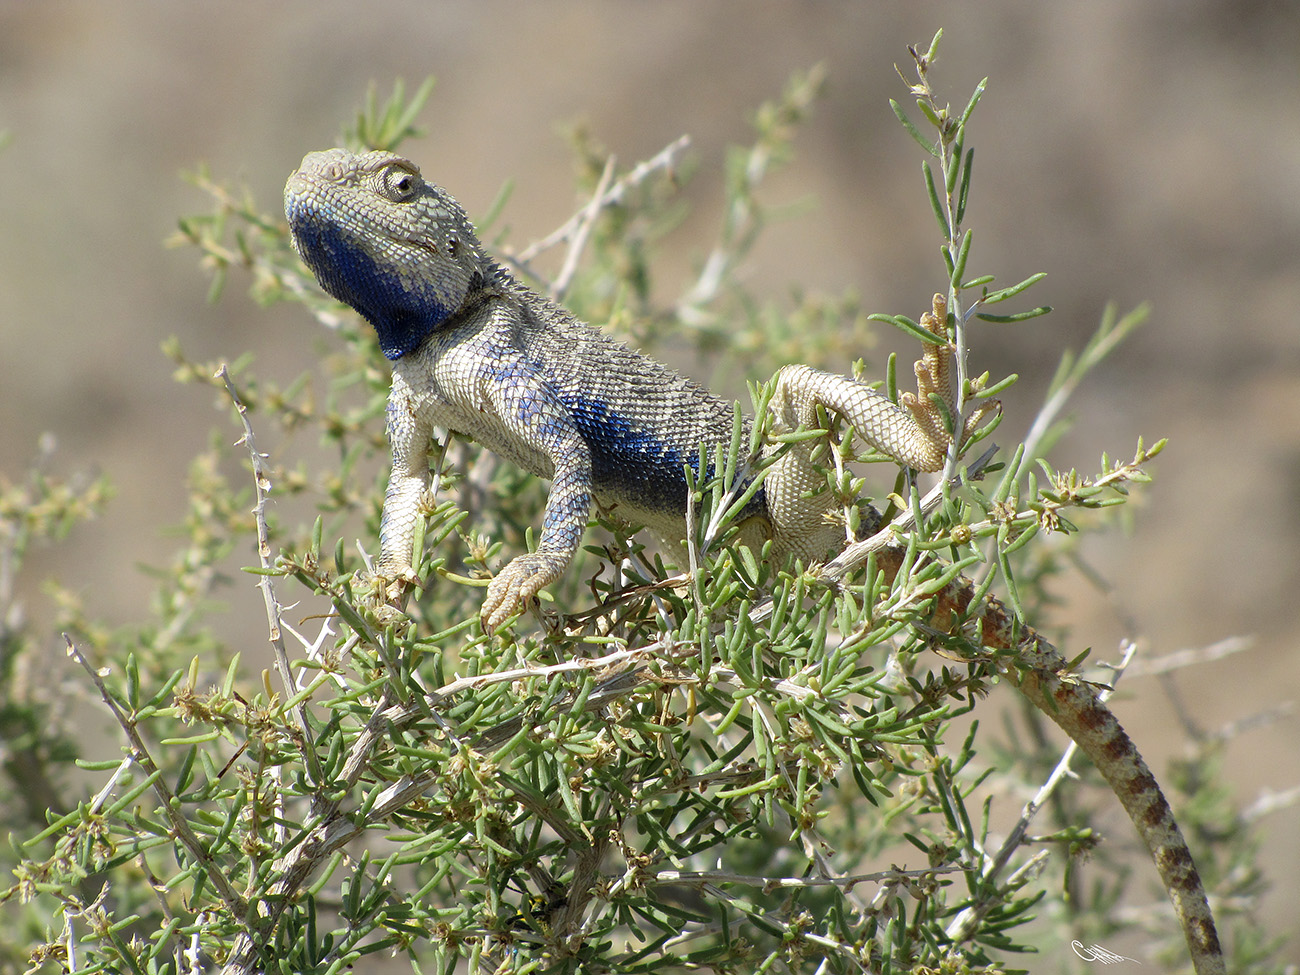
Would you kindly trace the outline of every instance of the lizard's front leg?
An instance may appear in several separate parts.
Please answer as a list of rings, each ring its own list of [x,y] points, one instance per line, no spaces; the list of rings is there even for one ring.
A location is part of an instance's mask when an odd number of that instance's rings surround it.
[[[485,628],[495,629],[516,613],[544,587],[560,579],[578,550],[592,504],[593,476],[591,449],[579,431],[570,411],[542,378],[521,368],[512,382],[496,384],[490,395],[501,422],[521,441],[549,457],[553,471],[537,550],[513,558],[491,581],[480,614]]]
[[[412,408],[406,395],[395,386],[387,407],[387,430],[392,456],[392,467],[384,501],[380,532],[380,557],[376,572],[383,585],[385,598],[398,599],[406,587],[416,581],[412,559],[417,522],[423,517],[424,499],[430,483],[429,453],[433,430],[431,425],[420,417],[420,412]]]
[[[541,537],[536,551],[515,557],[491,581],[481,611],[482,622],[489,629],[494,629],[517,612],[544,587],[560,579],[578,550],[589,517],[591,501],[591,463],[586,446],[580,439],[568,449],[563,467],[557,466],[544,514]]]
[[[495,382],[485,384],[471,409],[488,427],[488,437],[512,440],[549,460],[553,479],[537,550],[514,558],[492,579],[481,612],[485,627],[496,628],[543,588],[561,577],[577,551],[588,520],[592,496],[592,466],[590,449],[577,428],[569,410],[531,364],[501,358]],[[416,578],[412,561],[415,531],[423,510],[430,479],[428,464],[434,417],[442,417],[442,422],[457,422],[455,410],[441,413],[417,406],[404,379],[397,372],[388,407],[388,432],[392,453],[392,470],[385,498],[381,528],[381,554],[377,568],[386,599],[397,600]]]

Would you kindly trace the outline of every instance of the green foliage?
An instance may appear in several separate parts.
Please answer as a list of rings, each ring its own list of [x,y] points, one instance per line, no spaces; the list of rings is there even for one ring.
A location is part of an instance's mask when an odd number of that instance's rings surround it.
[[[396,80],[391,97],[381,106],[373,83],[368,92],[365,107],[358,115],[354,125],[344,132],[343,144],[354,151],[373,150],[394,150],[405,140],[423,135],[423,131],[414,124],[434,88],[435,78],[427,77],[408,101],[405,96],[405,86],[402,80]]]
[[[689,566],[667,567],[619,522],[602,516],[585,554],[533,615],[495,635],[482,633],[476,615],[489,569],[525,547],[539,519],[546,488],[470,444],[451,442],[437,462],[438,491],[416,550],[425,587],[401,614],[376,603],[365,562],[344,540],[375,546],[385,455],[382,414],[387,377],[369,330],[315,288],[292,254],[281,218],[200,173],[216,211],[181,220],[177,242],[197,248],[218,289],[231,271],[247,272],[256,299],[297,301],[330,333],[330,354],[288,387],[255,375],[247,363],[196,363],[168,342],[179,381],[207,385],[232,405],[253,476],[232,484],[222,473],[229,427],[190,468],[191,501],[174,562],[160,571],[155,616],[128,633],[95,626],[67,599],[58,624],[86,675],[79,692],[122,744],[125,758],[81,761],[77,787],[65,781],[71,742],[42,727],[51,706],[13,679],[12,666],[36,655],[40,637],[3,619],[8,788],[42,782],[41,801],[7,815],[14,835],[0,971],[152,972],[364,970],[368,956],[404,955],[421,972],[944,972],[999,971],[1039,948],[1061,969],[1072,937],[1091,943],[1114,931],[1106,920],[1132,873],[1145,893],[1155,872],[1124,838],[1099,845],[1090,824],[1105,793],[1072,785],[1046,793],[1034,834],[1000,828],[1060,760],[1038,717],[1016,714],[1013,749],[972,720],[997,671],[971,638],[940,637],[920,623],[930,593],[963,570],[1034,618],[1070,539],[1124,499],[1164,441],[1087,478],[1044,461],[1065,397],[1142,316],[1107,317],[1092,344],[1065,362],[1030,437],[985,485],[954,457],[942,489],[926,500],[899,478],[887,508],[912,526],[908,571],[887,587],[866,562],[841,573],[781,565],[726,541],[744,499],[735,474],[756,455],[740,438],[693,495]],[[603,161],[584,167],[595,202],[550,239],[513,255],[521,269],[548,247],[566,246],[566,280],[546,281],[579,313],[641,335],[674,327],[765,371],[811,353],[808,342],[865,324],[853,297],[803,296],[793,309],[754,298],[735,274],[771,215],[760,199],[763,176],[790,155],[793,135],[823,84],[816,68],[755,114],[755,144],[730,153],[719,240],[671,311],[651,306],[655,248],[683,216],[674,194],[682,142],[621,176]],[[955,116],[929,86],[935,45],[916,59],[919,125],[895,109],[927,154],[923,184],[941,231],[950,330],[963,369],[968,329],[988,305],[1019,298],[1041,275],[1004,289],[969,271],[972,234],[963,224],[973,168],[967,128],[984,85]],[[1207,878],[1244,903],[1258,891],[1247,830],[1218,791],[1210,748],[1177,780]],[[103,503],[104,485],[57,482],[35,473],[22,485],[0,484],[5,567],[16,572],[32,540],[53,538]],[[275,660],[262,673],[244,664],[212,602],[232,553],[253,547]],[[394,148],[410,133],[431,81],[407,101],[399,84],[386,106],[371,95],[347,142]],[[826,466],[850,530],[868,532],[861,472],[847,436],[827,446]],[[1130,921],[1177,959],[1182,939],[1162,909]],[[1014,381],[962,375],[958,403],[963,415]],[[1243,971],[1266,971],[1270,945],[1242,936]],[[894,313],[875,317],[912,332],[917,322]],[[1079,868],[1083,853],[1114,869]],[[753,389],[760,418],[770,386]]]

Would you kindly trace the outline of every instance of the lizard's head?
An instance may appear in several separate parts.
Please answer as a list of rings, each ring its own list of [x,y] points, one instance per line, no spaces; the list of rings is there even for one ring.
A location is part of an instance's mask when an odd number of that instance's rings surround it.
[[[415,164],[390,152],[374,151],[359,156],[342,149],[309,153],[285,184],[285,210],[295,248],[326,291],[354,308],[376,328],[384,356],[394,360],[416,349],[434,330],[463,307],[471,293],[484,285],[486,260],[473,229],[459,204],[440,188],[423,180]]]

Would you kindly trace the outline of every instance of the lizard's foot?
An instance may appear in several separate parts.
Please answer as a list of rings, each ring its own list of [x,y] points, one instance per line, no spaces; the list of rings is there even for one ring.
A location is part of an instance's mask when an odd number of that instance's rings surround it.
[[[512,616],[518,613],[527,602],[535,597],[541,589],[560,578],[568,560],[562,560],[553,555],[538,552],[518,556],[505,566],[491,581],[480,614],[484,628],[494,630]]]
[[[932,301],[932,309],[921,316],[919,325],[934,335],[934,342],[923,343],[921,357],[914,364],[917,387],[916,395],[905,392],[900,397],[901,402],[911,414],[917,426],[934,446],[945,454],[952,441],[951,429],[945,417],[945,409],[950,415],[956,407],[951,387],[950,361],[952,352],[946,333],[947,308],[946,299],[942,294],[934,294]]]
[[[411,589],[419,583],[419,579],[413,567],[409,565],[402,566],[386,563],[381,561],[375,570],[372,581],[376,597],[383,602],[398,606],[403,605]]]
[[[952,388],[951,361],[953,351],[946,334],[947,303],[944,295],[936,293],[933,297],[931,310],[922,315],[919,324],[935,336],[934,343],[923,343],[921,357],[914,364],[917,386],[917,394],[903,393],[900,398],[903,405],[911,413],[916,424],[934,444],[945,452],[954,439],[956,400]],[[1001,408],[998,400],[984,400],[967,418],[956,438],[962,446],[970,434],[991,414],[996,414]],[[977,392],[982,383],[976,383],[973,391]]]
[[[419,582],[412,567],[401,568],[385,565],[381,562],[369,577],[361,580],[366,586],[365,600],[382,626],[401,621],[405,618],[405,606],[412,587]]]

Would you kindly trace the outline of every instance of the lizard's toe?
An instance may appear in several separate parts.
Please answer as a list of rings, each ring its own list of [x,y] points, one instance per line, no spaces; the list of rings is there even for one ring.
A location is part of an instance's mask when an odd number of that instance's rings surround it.
[[[480,613],[484,626],[489,630],[494,629],[516,614],[546,586],[560,577],[564,567],[563,561],[544,553],[529,553],[515,558],[492,579]]]
[[[411,589],[417,585],[419,580],[414,568],[410,566],[385,565],[381,563],[376,569],[371,581],[378,597],[387,602],[397,604],[404,601]]]
[[[518,594],[517,587],[503,574],[496,575],[491,582],[480,611],[480,617],[483,627],[489,631],[493,631],[522,608],[522,601]]]

